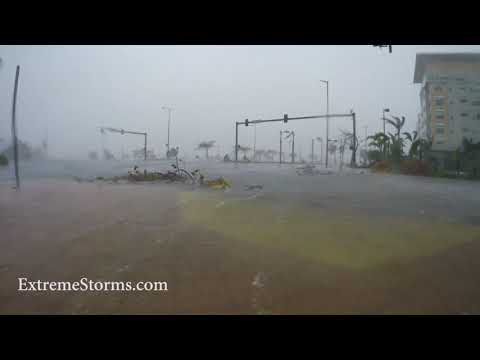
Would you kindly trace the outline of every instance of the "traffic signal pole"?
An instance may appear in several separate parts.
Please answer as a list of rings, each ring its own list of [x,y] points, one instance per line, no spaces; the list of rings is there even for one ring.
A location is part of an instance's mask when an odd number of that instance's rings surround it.
[[[289,121],[301,120],[312,119],[321,119],[325,118],[329,120],[333,118],[352,118],[353,122],[354,146],[352,157],[352,161],[353,165],[355,164],[356,154],[355,155],[356,141],[356,125],[355,112],[345,114],[333,114],[319,115],[309,116],[295,117],[289,118],[286,113],[283,118],[268,119],[250,120],[247,119],[243,121],[239,122],[235,122],[236,129],[235,134],[235,162],[239,161],[238,160],[238,126],[241,125],[249,126],[249,124],[269,123],[274,122],[282,122],[286,123]],[[280,134],[280,163],[282,162],[281,155],[281,150],[282,142],[281,137],[282,131]],[[327,143],[326,149],[327,153],[326,155],[328,158],[328,138]]]

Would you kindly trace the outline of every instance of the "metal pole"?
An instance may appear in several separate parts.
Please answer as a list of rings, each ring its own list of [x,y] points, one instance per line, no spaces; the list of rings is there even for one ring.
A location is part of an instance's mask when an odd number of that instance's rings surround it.
[[[280,131],[280,145],[279,160],[280,165],[282,162],[282,131]]]
[[[368,135],[367,137],[367,132],[368,126],[364,126],[365,132],[365,151],[368,151],[367,139]]]
[[[382,116],[383,122],[383,133],[386,134],[385,121],[385,111],[383,108],[383,118]]]
[[[356,166],[356,120],[355,113],[352,113],[353,127],[353,143],[352,158],[352,162],[351,166],[354,167]]]
[[[20,189],[19,171],[18,164],[18,143],[16,127],[16,105],[18,85],[19,74],[20,70],[20,66],[17,66],[16,71],[14,88],[14,92],[12,108],[12,132],[13,142],[14,158],[14,162],[16,182],[16,190]]]
[[[323,160],[323,144],[321,141],[320,152],[320,164]]]
[[[292,131],[292,158],[292,163],[296,162],[295,161],[295,154],[294,150],[295,142],[295,133]]]
[[[170,130],[171,114],[171,110],[172,109],[168,108],[169,117],[168,120],[168,124],[167,141],[167,154],[169,153],[169,149],[170,141],[169,143],[170,135]]]
[[[321,82],[326,83],[327,87],[327,107],[326,126],[326,142],[325,147],[326,151],[325,158],[325,166],[327,169],[328,165],[328,155],[329,135],[329,117],[330,119],[329,112],[329,81],[325,80],[320,80]]]
[[[253,151],[254,161],[256,157],[256,124],[254,124],[254,138]]]
[[[238,125],[239,125],[237,121],[236,125],[236,129],[235,142],[235,160],[237,163],[238,159]]]
[[[145,142],[144,157],[145,162],[147,159],[147,133],[145,133]]]
[[[314,139],[312,139],[311,146],[311,160],[313,164],[314,161]]]
[[[327,138],[327,142],[326,146],[327,150],[326,155],[326,169],[328,166],[328,150],[329,132],[329,83],[327,80],[327,120],[326,118],[327,126],[327,135],[326,133]]]

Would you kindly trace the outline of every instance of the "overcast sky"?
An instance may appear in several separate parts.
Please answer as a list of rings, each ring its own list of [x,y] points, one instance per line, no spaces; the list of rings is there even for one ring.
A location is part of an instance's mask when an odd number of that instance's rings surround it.
[[[381,110],[388,106],[393,114],[406,117],[406,131],[415,129],[419,106],[419,85],[412,84],[416,52],[480,52],[480,46],[393,46],[393,53],[366,45],[362,46],[0,46],[0,56],[3,60],[0,66],[0,136],[5,143],[11,141],[11,111],[15,65],[21,66],[17,111],[19,137],[37,146],[48,133],[50,153],[61,158],[86,158],[89,151],[101,151],[102,137],[97,127],[102,125],[148,132],[149,149],[164,153],[167,139],[167,112],[160,108],[165,105],[173,107],[170,145],[179,147],[190,156],[194,154],[195,145],[204,140],[216,140],[221,154],[232,150],[234,143],[234,123],[245,119],[281,117],[284,112],[291,117],[326,113],[326,90],[320,79],[330,80],[330,113],[345,113],[353,109],[357,115],[359,136],[364,137],[366,125],[369,134],[382,129]],[[277,148],[279,129],[296,130],[296,144],[304,154],[308,153],[312,137],[325,136],[325,120],[308,120],[299,122],[257,126],[257,148]],[[106,146],[119,156],[122,147],[127,152],[144,145],[142,137],[110,134],[102,138]],[[340,129],[351,129],[351,121],[331,119],[331,137],[337,136]],[[253,146],[253,126],[240,128],[240,144]]]

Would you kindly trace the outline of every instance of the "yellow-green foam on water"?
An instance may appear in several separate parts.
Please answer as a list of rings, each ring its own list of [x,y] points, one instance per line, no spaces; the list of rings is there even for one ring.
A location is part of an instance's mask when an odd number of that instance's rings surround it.
[[[363,269],[390,263],[407,262],[423,256],[429,256],[480,237],[480,227],[442,222],[423,222],[416,219],[405,219],[397,220],[378,217],[374,220],[363,215],[347,216],[323,212],[305,207],[293,206],[281,209],[260,198],[250,201],[228,199],[220,194],[193,192],[185,192],[180,194],[183,221],[199,226],[250,246],[281,251],[290,255],[330,265],[354,269]]]

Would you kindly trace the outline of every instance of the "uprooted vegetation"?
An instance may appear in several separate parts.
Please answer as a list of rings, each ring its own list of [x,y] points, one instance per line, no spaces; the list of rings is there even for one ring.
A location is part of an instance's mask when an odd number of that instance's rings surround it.
[[[109,178],[99,176],[94,179],[82,179],[78,177],[74,177],[74,181],[81,182],[85,181],[89,182],[100,181],[105,181],[113,183],[126,182],[130,183],[147,182],[181,183],[186,184],[197,185],[214,189],[226,189],[231,187],[230,183],[222,177],[220,177],[213,179],[208,179],[197,169],[191,171],[181,168],[174,164],[172,164],[173,171],[168,169],[167,172],[162,172],[148,171],[145,169],[142,171],[136,166],[124,176],[116,176]]]

